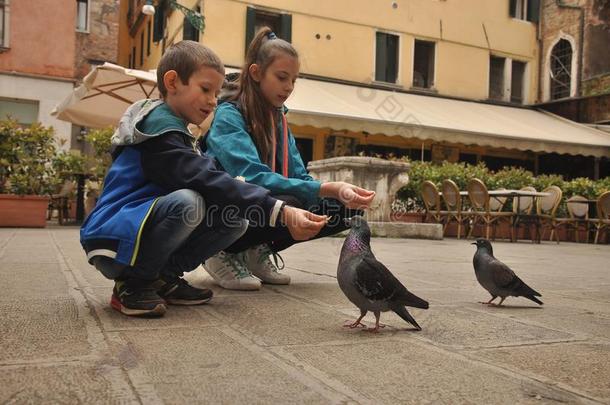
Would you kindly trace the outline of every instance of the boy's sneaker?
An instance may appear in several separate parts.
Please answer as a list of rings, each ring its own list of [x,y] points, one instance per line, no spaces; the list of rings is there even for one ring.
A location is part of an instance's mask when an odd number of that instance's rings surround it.
[[[153,283],[130,279],[123,281],[115,281],[111,302],[111,307],[124,314],[130,316],[153,317],[160,317],[164,315],[166,311],[165,301],[158,295]]]
[[[158,288],[157,293],[161,297],[169,304],[174,305],[198,305],[206,303],[210,301],[213,295],[212,291],[208,289],[200,289],[192,286],[184,279],[177,277],[169,279],[166,277],[162,277],[157,284]]]
[[[205,261],[204,266],[206,270],[220,286],[226,289],[237,290],[257,290],[261,288],[261,282],[250,273],[246,267],[241,253],[235,254],[227,253],[222,251]]]
[[[291,280],[289,275],[279,273],[278,267],[270,259],[270,257],[273,253],[267,244],[261,244],[246,251],[246,262],[248,270],[255,276],[262,280],[263,283],[279,285],[286,285],[290,283]]]

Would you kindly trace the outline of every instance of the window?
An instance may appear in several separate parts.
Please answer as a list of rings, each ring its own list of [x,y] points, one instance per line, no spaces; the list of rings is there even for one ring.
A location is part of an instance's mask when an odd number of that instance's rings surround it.
[[[272,29],[277,36],[291,43],[292,19],[291,14],[275,13],[263,10],[257,9],[253,7],[248,7],[246,17],[246,51],[256,32],[261,28],[266,26]]]
[[[190,40],[194,41],[199,42],[199,30],[191,24],[191,23],[185,15],[183,22],[183,39],[186,40]],[[197,13],[200,13],[200,7],[196,8]]]
[[[414,87],[425,88],[432,88],[434,84],[435,47],[435,43],[421,40],[415,40],[414,61],[413,84]]]
[[[150,56],[151,50],[151,21],[149,18],[147,26],[147,56]]]
[[[156,8],[155,7],[154,21],[153,42],[160,42],[164,38],[165,32],[165,16],[167,9],[167,2],[160,2]]]
[[[504,100],[504,76],[506,59],[504,58],[494,56],[490,56],[489,90],[489,98],[493,100],[498,100],[500,101]]]
[[[9,0],[0,0],[0,53],[3,48],[9,48]]]
[[[526,20],[532,22],[538,22],[539,18],[540,0],[509,0],[509,15],[513,18],[522,20]]]
[[[522,104],[524,101],[524,79],[525,75],[526,63],[518,61],[512,60],[511,83],[511,91],[510,102]]]
[[[551,98],[552,100],[569,97],[571,93],[571,81],[572,59],[572,48],[570,42],[562,38],[553,48],[551,54],[550,66],[551,86]]]
[[[89,0],[76,0],[77,4],[76,30],[81,31],[88,31],[88,16]]]
[[[375,70],[375,80],[381,82],[396,83],[398,74],[398,52],[399,37],[396,35],[386,33],[378,32],[376,34],[376,47]]]
[[[489,99],[492,100],[511,102],[520,104],[524,102],[524,93],[525,95],[524,82],[527,63],[506,58],[490,55],[489,82]]]
[[[38,117],[39,107],[38,102],[29,100],[11,99],[4,99],[0,98],[0,120],[4,119],[8,116],[16,120],[21,125],[26,126],[38,121]]]
[[[140,37],[140,58],[139,63],[141,67],[144,63],[144,33],[142,30]]]

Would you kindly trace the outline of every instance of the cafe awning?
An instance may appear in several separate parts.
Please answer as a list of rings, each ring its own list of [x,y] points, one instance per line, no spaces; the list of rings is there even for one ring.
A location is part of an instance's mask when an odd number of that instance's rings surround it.
[[[375,89],[302,78],[297,81],[295,90],[286,103],[290,110],[289,121],[293,124],[352,131],[444,142],[528,151],[606,157],[610,156],[610,134],[563,118],[544,111],[531,108],[514,107]]]
[[[299,78],[293,93],[286,103],[290,110],[289,122],[296,125],[307,125],[339,131],[343,130],[442,142],[526,151],[605,157],[610,157],[610,133],[574,122],[541,110],[523,107],[515,107],[407,93],[304,78]],[[133,102],[148,97],[157,97],[155,72],[133,70],[107,63],[97,67],[85,77],[84,81],[53,113],[61,119],[85,126],[100,127],[117,124],[125,109]],[[227,73],[236,72],[237,69],[227,68]]]

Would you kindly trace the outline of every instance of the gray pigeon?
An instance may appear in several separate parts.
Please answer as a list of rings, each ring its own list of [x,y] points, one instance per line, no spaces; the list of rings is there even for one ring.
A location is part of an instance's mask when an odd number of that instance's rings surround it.
[[[487,240],[482,238],[471,244],[478,246],[473,259],[473,263],[476,277],[479,283],[491,294],[492,298],[487,302],[481,302],[482,304],[493,305],[492,301],[500,296],[502,301],[496,306],[501,306],[507,296],[522,296],[543,306],[543,302],[536,298],[542,295],[523,282],[509,267],[494,257],[491,243]]]
[[[377,332],[379,328],[380,312],[392,311],[421,331],[421,328],[407,310],[406,306],[427,309],[429,305],[426,301],[409,292],[393,274],[381,263],[374,256],[370,248],[370,230],[366,221],[360,215],[344,220],[351,228],[342,248],[337,271],[337,279],[341,289],[350,301],[360,309],[361,315],[355,322],[347,326],[353,328],[364,325],[360,322],[368,311],[372,311],[376,318],[376,326],[368,331]]]

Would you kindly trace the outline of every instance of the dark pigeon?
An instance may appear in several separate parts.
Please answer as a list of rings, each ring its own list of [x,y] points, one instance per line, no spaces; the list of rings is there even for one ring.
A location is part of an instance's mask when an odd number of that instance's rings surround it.
[[[473,259],[473,263],[476,277],[479,283],[491,294],[492,298],[487,302],[481,302],[482,304],[493,305],[492,301],[499,296],[502,299],[498,305],[500,307],[507,296],[524,297],[540,305],[544,303],[537,298],[542,295],[523,282],[509,267],[494,257],[491,243],[485,239],[478,239],[472,244],[478,247]]]
[[[421,330],[421,328],[407,310],[405,306],[428,309],[428,302],[416,296],[407,290],[395,276],[381,263],[374,256],[370,248],[370,230],[366,221],[361,216],[355,216],[345,221],[351,228],[342,248],[337,271],[337,279],[341,289],[350,301],[360,309],[361,315],[355,322],[347,326],[352,328],[364,325],[360,322],[368,311],[372,311],[376,318],[376,325],[368,331],[377,332],[379,328],[380,312],[393,311],[406,321],[414,326],[417,330]]]

